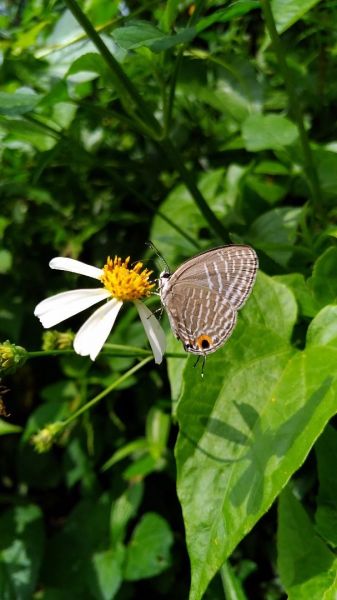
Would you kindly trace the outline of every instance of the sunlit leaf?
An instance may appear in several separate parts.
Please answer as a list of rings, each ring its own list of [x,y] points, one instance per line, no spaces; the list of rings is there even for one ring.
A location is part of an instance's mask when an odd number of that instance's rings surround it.
[[[255,114],[247,117],[242,126],[242,133],[246,149],[250,151],[255,152],[267,149],[278,149],[291,144],[298,138],[298,132],[296,126],[287,118],[277,114],[262,115],[260,114]]]
[[[183,509],[188,544],[192,565],[192,599],[199,599],[213,575],[241,540],[270,506],[290,477],[300,466],[330,417],[336,413],[337,386],[334,367],[337,356],[337,344],[322,345],[322,338],[309,330],[307,347],[303,352],[291,347],[290,338],[296,317],[296,306],[291,292],[284,286],[260,275],[251,298],[239,317],[239,322],[233,336],[226,345],[208,360],[204,380],[197,376],[189,360],[184,372],[184,386],[178,409],[180,432],[176,448],[178,475],[178,491]]]

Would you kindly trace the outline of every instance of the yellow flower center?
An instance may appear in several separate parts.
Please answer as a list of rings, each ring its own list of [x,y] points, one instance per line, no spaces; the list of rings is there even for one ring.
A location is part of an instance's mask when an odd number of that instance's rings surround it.
[[[114,259],[108,258],[103,270],[103,274],[101,280],[107,290],[110,291],[112,296],[117,299],[123,301],[133,301],[150,295],[151,291],[155,284],[151,282],[150,278],[152,271],[143,268],[143,264],[140,262],[136,263],[131,269],[129,266],[130,256],[124,261],[116,255]]]

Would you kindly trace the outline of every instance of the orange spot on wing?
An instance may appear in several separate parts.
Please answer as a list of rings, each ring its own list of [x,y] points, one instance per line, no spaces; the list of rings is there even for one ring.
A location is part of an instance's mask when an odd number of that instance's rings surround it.
[[[213,341],[211,337],[205,334],[201,334],[196,340],[196,343],[198,347],[202,350],[207,350],[213,343]]]

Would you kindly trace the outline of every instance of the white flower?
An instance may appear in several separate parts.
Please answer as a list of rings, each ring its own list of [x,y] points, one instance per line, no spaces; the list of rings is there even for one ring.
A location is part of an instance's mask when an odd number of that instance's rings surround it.
[[[151,312],[139,299],[149,296],[154,285],[150,279],[151,271],[142,268],[142,263],[138,262],[133,268],[129,267],[130,256],[124,261],[118,257],[108,258],[103,270],[73,259],[58,256],[50,261],[49,266],[52,268],[89,276],[102,282],[103,287],[92,289],[81,289],[60,293],[44,300],[37,305],[34,312],[45,328],[51,327],[103,300],[109,299],[92,314],[79,330],[74,339],[74,351],[83,356],[89,356],[94,361],[108,337],[124,301],[132,301],[137,309],[154,355],[155,363],[161,364],[166,345],[165,335],[158,321]]]

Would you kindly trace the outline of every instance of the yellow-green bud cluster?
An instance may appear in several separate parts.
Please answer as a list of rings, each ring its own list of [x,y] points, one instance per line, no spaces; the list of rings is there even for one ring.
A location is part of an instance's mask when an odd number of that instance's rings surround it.
[[[68,349],[72,348],[72,345],[74,337],[74,333],[70,330],[64,332],[60,332],[56,330],[49,330],[44,332],[42,340],[42,348],[44,351],[61,350]]]
[[[33,436],[32,435],[31,442],[38,453],[45,453],[50,449],[54,442],[56,437],[59,432],[63,427],[63,423],[59,422],[49,424],[40,430]]]
[[[28,353],[23,347],[12,344],[9,340],[5,340],[7,341],[0,343],[0,375],[8,375],[12,374],[25,363],[28,357]]]

